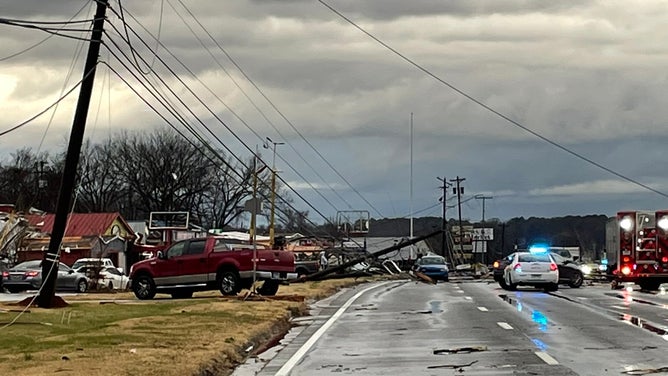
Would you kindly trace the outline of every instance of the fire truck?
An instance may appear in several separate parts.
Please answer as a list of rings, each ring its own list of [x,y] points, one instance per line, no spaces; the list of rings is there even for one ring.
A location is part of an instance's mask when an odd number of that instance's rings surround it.
[[[658,290],[661,283],[668,283],[668,210],[660,210],[658,211],[630,211],[618,212],[616,217],[611,218],[606,225],[606,242],[608,266],[608,272],[614,287],[626,282],[637,283],[643,290]]]

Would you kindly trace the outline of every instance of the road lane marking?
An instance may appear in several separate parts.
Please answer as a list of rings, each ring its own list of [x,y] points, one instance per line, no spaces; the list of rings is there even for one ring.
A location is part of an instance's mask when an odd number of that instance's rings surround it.
[[[629,307],[620,306],[614,305],[609,306],[612,308],[624,310],[627,310]]]
[[[394,282],[392,281],[388,281],[365,289],[359,292],[352,297],[340,308],[307,340],[277,372],[274,376],[287,376],[295,366],[304,356],[316,342],[333,324],[354,302],[357,299],[366,292],[386,284]]]
[[[472,297],[468,296],[466,296],[465,299],[468,300],[472,300]]]
[[[488,309],[485,307],[477,307],[477,309],[484,312],[488,312]]]
[[[545,352],[539,351],[538,351],[534,353],[546,363],[546,364],[551,365],[558,365],[559,363],[558,361]]]
[[[508,330],[512,330],[513,328],[512,326],[505,322],[497,322],[497,326],[498,325],[502,328]]]

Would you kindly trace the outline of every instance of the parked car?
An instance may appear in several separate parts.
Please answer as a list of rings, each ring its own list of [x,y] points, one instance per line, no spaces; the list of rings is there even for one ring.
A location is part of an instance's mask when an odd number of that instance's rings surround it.
[[[587,265],[581,265],[576,263],[557,254],[552,253],[551,256],[557,265],[559,274],[559,284],[565,284],[572,288],[579,288],[583,283],[585,274],[582,268]]]
[[[72,265],[72,269],[78,269],[83,266],[88,265],[98,265],[101,267],[114,267],[113,261],[109,258],[80,258],[75,261]]]
[[[3,293],[4,291],[3,281],[5,273],[8,273],[9,268],[6,266],[4,262],[0,261],[0,275],[2,275],[2,277],[0,277],[0,293]]]
[[[414,271],[422,273],[435,280],[449,281],[449,270],[446,262],[444,257],[437,255],[427,255],[416,260],[414,267]]]
[[[558,266],[554,261],[548,252],[533,252],[517,252],[512,254],[512,261],[504,268],[504,279],[506,286],[505,288],[509,290],[516,290],[519,285],[527,285],[542,288],[546,291],[554,291],[558,290],[559,275]]]
[[[76,269],[76,271],[87,276],[89,280],[101,286],[105,286],[110,290],[126,290],[130,288],[130,278],[121,272],[118,268],[111,266],[98,267],[87,265]]]
[[[492,265],[493,275],[495,281],[499,283],[500,286],[505,289],[506,287],[504,277],[504,271],[506,266],[513,260],[514,254],[511,254],[501,259],[494,261]]]
[[[3,285],[9,292],[14,293],[27,290],[39,290],[42,284],[42,260],[25,261],[17,265],[3,273]],[[59,263],[58,268],[53,271],[57,273],[55,290],[73,290],[82,293],[88,289],[88,282],[86,276],[75,271],[63,263]]]

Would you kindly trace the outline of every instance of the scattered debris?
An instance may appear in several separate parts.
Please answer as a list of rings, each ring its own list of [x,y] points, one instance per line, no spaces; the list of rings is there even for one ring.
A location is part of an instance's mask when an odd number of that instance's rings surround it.
[[[444,355],[455,354],[460,354],[458,353],[466,354],[476,352],[487,351],[487,346],[475,346],[471,347],[465,347],[449,349],[437,349],[433,350],[433,354],[435,355],[446,354]]]
[[[133,348],[128,351],[132,354],[136,354],[137,351],[136,348]]]
[[[61,359],[67,361],[71,359],[67,356],[62,356]]]
[[[402,312],[402,314],[430,314],[434,313],[430,310],[424,310],[422,311],[412,311]]]
[[[431,369],[450,368],[453,369],[460,369],[466,367],[468,367],[478,362],[479,361],[475,360],[467,364],[454,365],[456,364],[448,365],[443,365],[429,366],[426,368]]]
[[[664,373],[668,373],[668,367],[661,367],[659,368],[639,369],[623,371],[621,372],[622,374],[633,375],[644,375],[651,374]]]

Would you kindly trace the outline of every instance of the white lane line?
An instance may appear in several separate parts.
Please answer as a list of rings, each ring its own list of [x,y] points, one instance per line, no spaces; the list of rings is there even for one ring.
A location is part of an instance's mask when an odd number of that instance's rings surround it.
[[[468,296],[466,296],[465,299],[468,300],[472,300],[472,297]]]
[[[539,351],[538,351],[534,353],[546,363],[546,364],[551,365],[558,365],[559,363],[558,361],[545,352]]]
[[[512,326],[505,322],[497,322],[497,326],[498,325],[502,328],[508,330],[512,330],[513,328]]]
[[[625,310],[629,309],[629,307],[620,306],[614,305],[609,306],[612,308],[618,309]]]
[[[488,312],[488,309],[485,307],[477,307],[477,309],[483,312]]]
[[[277,372],[274,376],[287,376],[295,366],[304,356],[316,342],[333,324],[353,303],[355,300],[368,291],[392,282],[391,280],[365,289],[359,292],[352,297],[331,316],[328,321],[319,328],[292,356]]]

